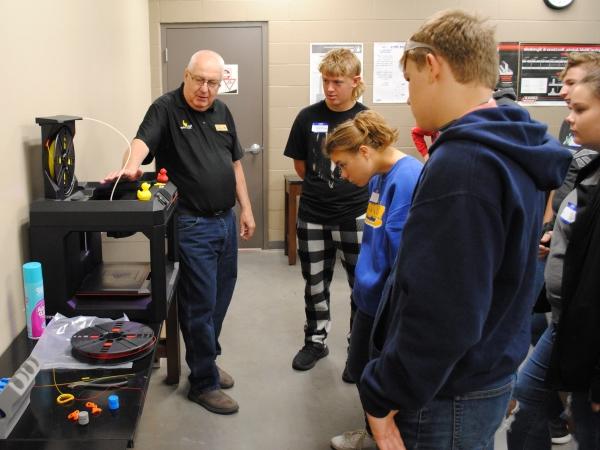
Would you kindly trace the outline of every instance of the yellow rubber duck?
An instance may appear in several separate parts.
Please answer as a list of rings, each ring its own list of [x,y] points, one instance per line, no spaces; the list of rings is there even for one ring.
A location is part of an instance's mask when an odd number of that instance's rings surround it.
[[[148,182],[143,182],[141,186],[141,189],[137,191],[137,196],[138,200],[143,201],[147,201],[151,200],[152,196],[152,194],[149,190],[151,186]]]

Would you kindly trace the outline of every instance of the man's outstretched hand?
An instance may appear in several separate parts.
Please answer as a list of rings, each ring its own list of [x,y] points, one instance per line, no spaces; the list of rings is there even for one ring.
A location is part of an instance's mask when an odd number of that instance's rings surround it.
[[[113,182],[121,175],[121,179],[125,179],[127,181],[134,181],[140,178],[143,172],[140,168],[136,169],[126,169],[128,168],[108,173],[101,182],[106,183]]]

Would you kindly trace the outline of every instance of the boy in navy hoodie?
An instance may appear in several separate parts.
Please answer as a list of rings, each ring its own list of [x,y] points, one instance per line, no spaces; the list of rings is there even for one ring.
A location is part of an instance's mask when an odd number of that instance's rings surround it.
[[[515,374],[528,349],[535,263],[544,203],[544,192],[560,186],[572,157],[547,132],[546,126],[531,119],[526,110],[511,106],[497,106],[491,96],[497,80],[498,61],[493,29],[480,19],[460,11],[444,11],[432,17],[409,39],[401,62],[409,87],[410,105],[418,127],[442,132],[430,149],[430,156],[417,186],[405,228],[393,278],[389,280],[375,320],[372,345],[374,359],[366,366],[360,384],[361,399],[379,449],[492,449],[495,432],[502,420],[511,395]]]

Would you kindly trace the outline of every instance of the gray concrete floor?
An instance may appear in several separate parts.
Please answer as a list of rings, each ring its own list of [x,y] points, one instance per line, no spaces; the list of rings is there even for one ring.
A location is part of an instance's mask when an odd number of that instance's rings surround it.
[[[340,264],[336,268],[331,288],[332,328],[328,341],[331,353],[308,372],[296,372],[291,367],[292,358],[303,344],[303,283],[299,265],[289,266],[282,251],[240,251],[238,284],[222,332],[221,341],[223,352],[217,363],[235,378],[235,386],[228,393],[240,403],[240,412],[231,416],[214,415],[186,399],[188,370],[183,359],[182,378],[178,388],[163,384],[166,374],[165,363],[153,374],[135,442],[135,450],[327,450],[331,437],[344,431],[363,427],[362,414],[356,388],[340,380],[346,357],[346,337],[349,319],[349,288]],[[498,432],[496,450],[506,450],[504,434]],[[570,445],[554,447],[558,450],[573,450]]]

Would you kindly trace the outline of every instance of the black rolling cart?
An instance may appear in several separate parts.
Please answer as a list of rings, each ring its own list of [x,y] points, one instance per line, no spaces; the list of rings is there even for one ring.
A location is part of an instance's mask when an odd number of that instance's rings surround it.
[[[58,312],[68,317],[83,315],[118,318],[125,314],[132,320],[150,324],[159,324],[166,320],[166,339],[159,339],[158,356],[167,358],[167,384],[178,384],[180,375],[180,368],[176,288],[179,275],[177,240],[177,229],[175,225],[177,190],[171,182],[163,186],[153,186],[150,190],[152,197],[150,201],[127,200],[103,200],[93,199],[100,183],[84,183],[79,192],[86,200],[71,201],[65,200],[40,199],[32,203],[30,209],[30,249],[31,259],[41,262],[43,270],[46,312],[48,318]],[[141,231],[148,239],[150,254],[148,290],[123,294],[118,288],[114,291],[95,292],[78,295],[81,287],[91,278],[100,278],[114,266],[103,262],[101,236],[102,232],[119,235],[126,235]],[[127,272],[123,275],[123,267],[127,268],[128,262],[117,263],[117,271],[108,278],[114,280],[121,275],[130,276]],[[134,271],[139,270],[139,264],[130,263]],[[154,174],[148,174],[144,178],[148,179]]]

